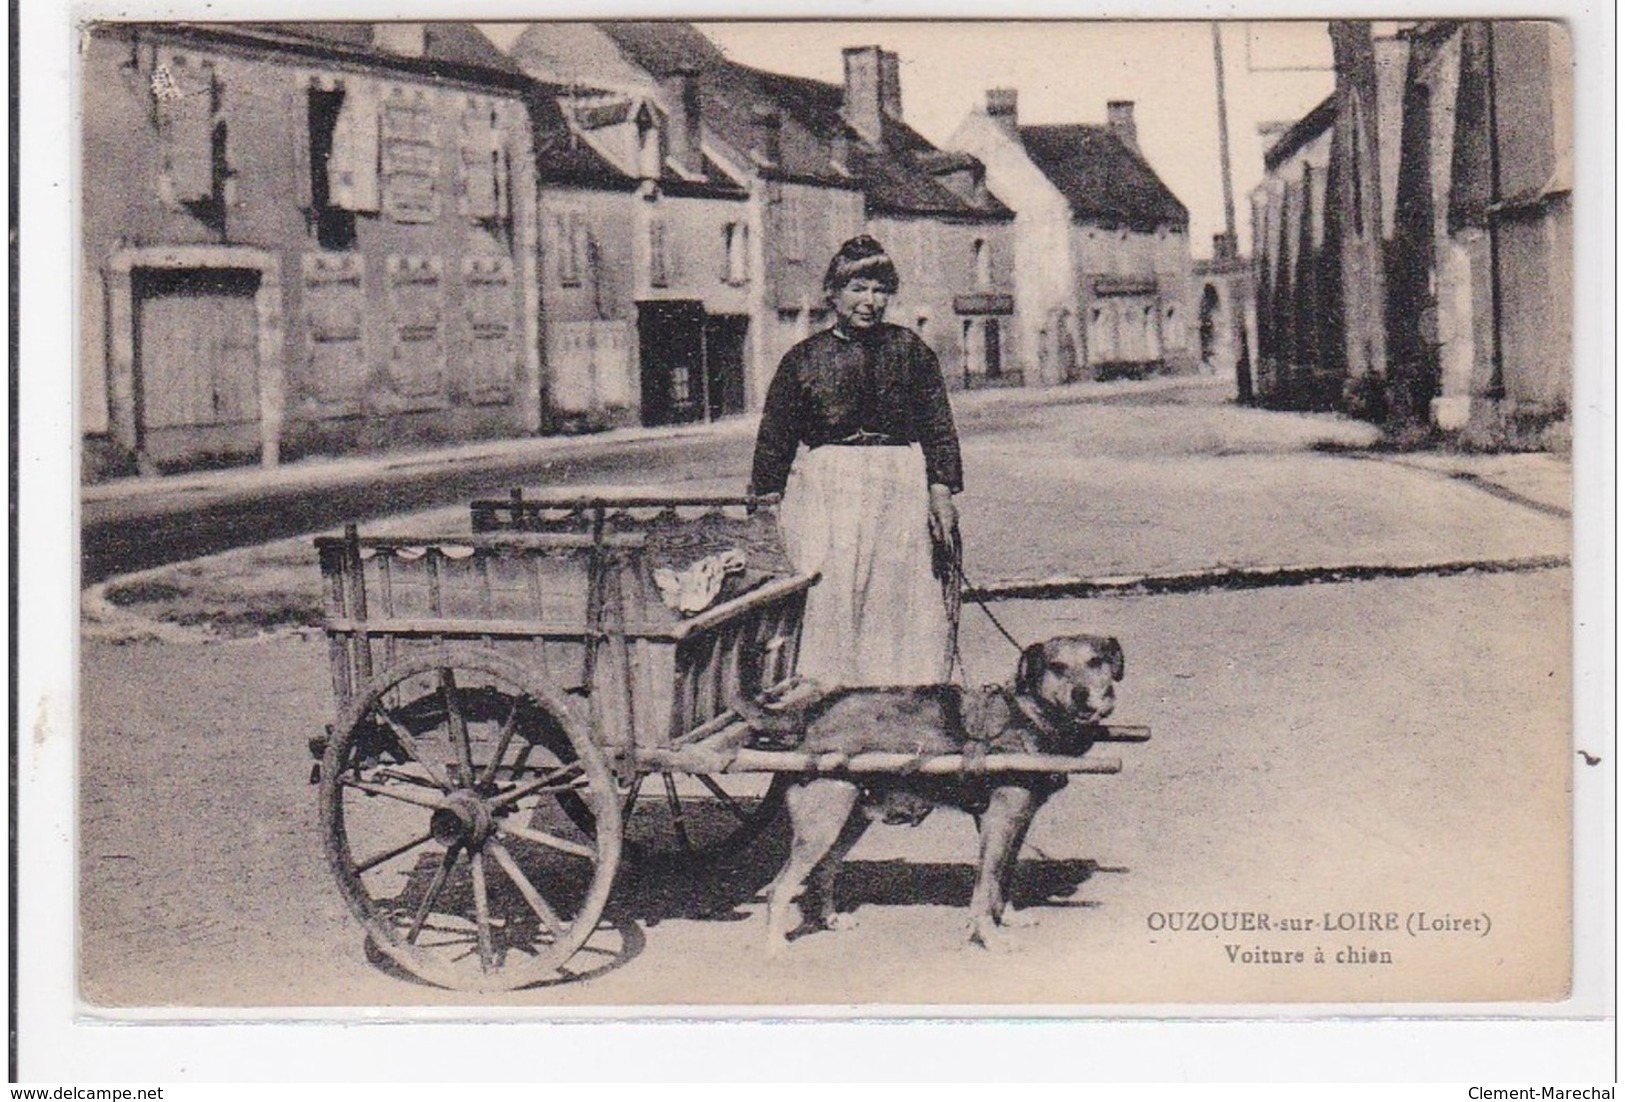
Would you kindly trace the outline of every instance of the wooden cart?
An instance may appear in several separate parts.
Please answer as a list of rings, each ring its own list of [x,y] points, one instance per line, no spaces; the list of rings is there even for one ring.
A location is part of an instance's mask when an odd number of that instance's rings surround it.
[[[770,510],[746,497],[529,500],[517,496],[472,505],[474,534],[422,537],[346,535],[318,540],[338,719],[321,746],[320,805],[326,852],[344,897],[378,951],[423,980],[466,991],[505,991],[557,978],[599,928],[630,825],[649,818],[682,851],[716,854],[747,841],[777,809],[788,775],[821,772],[955,771],[962,758],[872,753],[821,756],[751,747],[752,732],[728,709],[733,698],[770,694],[793,679],[806,594],[818,579],[788,570]],[[669,611],[653,585],[653,570],[725,544],[744,549],[748,562],[740,590],[690,618]],[[1090,757],[1026,759],[1019,767],[1050,772],[1116,773],[1118,762]]]

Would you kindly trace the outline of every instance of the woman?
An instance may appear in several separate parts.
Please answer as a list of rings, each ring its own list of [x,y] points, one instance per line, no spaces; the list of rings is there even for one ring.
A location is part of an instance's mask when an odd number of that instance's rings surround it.
[[[958,531],[953,495],[963,489],[960,451],[943,378],[932,350],[908,329],[883,322],[886,305],[898,286],[897,269],[876,240],[864,234],[845,243],[830,262],[823,288],[837,318],[833,326],[794,346],[782,359],[766,397],[753,463],[752,492],[785,494],[779,517],[791,559],[799,571],[822,575],[808,595],[798,671],[835,685],[928,684],[948,680],[950,632],[941,580],[933,574],[933,547],[947,563]]]

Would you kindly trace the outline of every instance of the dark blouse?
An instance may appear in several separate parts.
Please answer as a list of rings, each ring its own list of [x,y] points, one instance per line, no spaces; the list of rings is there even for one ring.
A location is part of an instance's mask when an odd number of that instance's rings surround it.
[[[756,444],[751,485],[755,494],[782,492],[799,444],[817,447],[834,443],[857,432],[879,433],[922,446],[929,482],[944,484],[957,493],[962,487],[962,467],[959,446],[945,384],[934,352],[907,328],[884,323],[852,336],[827,328],[789,349],[780,364],[767,393]]]

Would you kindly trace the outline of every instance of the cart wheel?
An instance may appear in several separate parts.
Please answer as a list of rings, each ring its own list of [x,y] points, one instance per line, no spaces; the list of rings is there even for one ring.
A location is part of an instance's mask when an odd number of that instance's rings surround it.
[[[699,774],[659,772],[639,775],[623,802],[623,829],[629,852],[637,852],[645,857],[672,856],[688,859],[720,860],[738,853],[762,834],[782,811],[789,780],[780,774],[740,774],[716,777]]]
[[[352,703],[323,761],[320,802],[326,853],[346,900],[379,950],[422,980],[473,992],[510,990],[555,977],[597,928],[618,864],[622,840],[615,785],[601,752],[558,696],[525,669],[491,653],[454,649],[409,661],[378,675]],[[572,821],[585,812],[591,822],[612,826],[585,832]]]

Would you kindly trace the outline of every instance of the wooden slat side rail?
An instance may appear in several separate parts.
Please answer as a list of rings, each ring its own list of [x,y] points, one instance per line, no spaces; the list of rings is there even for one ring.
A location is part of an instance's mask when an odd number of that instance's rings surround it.
[[[878,774],[938,776],[1019,773],[1055,773],[1111,775],[1121,772],[1121,759],[1014,753],[987,754],[978,770],[966,770],[963,756],[956,754],[925,757],[905,753],[874,751],[820,753],[719,748],[697,745],[678,749],[640,749],[637,754],[639,769],[710,774],[758,772],[791,772],[813,774]]]
[[[446,546],[499,550],[589,550],[595,546],[591,534],[563,533],[538,533],[518,531],[499,531],[490,533],[425,535],[373,535],[356,537],[355,546],[365,549],[389,549]],[[636,549],[646,546],[647,534],[640,532],[606,532],[602,538],[602,546],[618,549]],[[331,545],[344,546],[344,538],[323,536],[315,540],[318,550]]]
[[[349,618],[330,618],[324,625],[326,632],[336,635],[362,635],[381,638],[444,635],[448,637],[539,638],[580,643],[593,634],[579,621],[567,623],[526,620],[440,619],[421,617],[360,620]],[[650,637],[661,638],[657,633],[667,628],[649,630]]]
[[[736,598],[713,607],[688,620],[672,625],[670,637],[678,641],[727,621],[748,611],[764,607],[789,595],[808,589],[819,580],[819,574],[803,575],[771,581]]]
[[[633,495],[623,496],[594,496],[528,498],[515,496],[502,500],[477,500],[469,504],[475,531],[493,531],[505,518],[510,525],[518,525],[522,522],[536,523],[544,512],[587,514],[600,510],[718,508],[741,508],[754,509],[773,503],[773,499],[763,499],[748,495],[696,495],[674,496]]]

